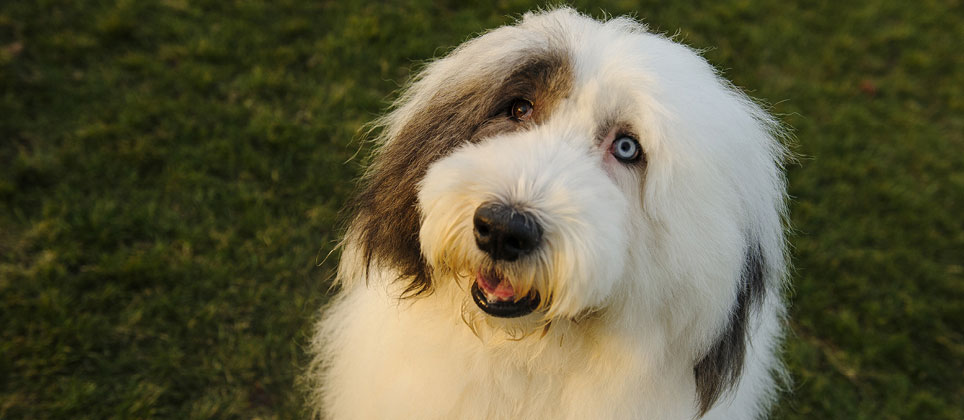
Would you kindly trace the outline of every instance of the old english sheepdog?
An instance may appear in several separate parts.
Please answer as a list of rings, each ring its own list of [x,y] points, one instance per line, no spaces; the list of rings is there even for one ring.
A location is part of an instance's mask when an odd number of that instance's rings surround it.
[[[323,311],[312,341],[313,359],[307,372],[311,402],[320,417],[336,419],[753,419],[765,416],[780,382],[779,345],[785,304],[782,295],[786,276],[784,147],[779,126],[764,110],[723,78],[697,53],[627,17],[599,21],[565,8],[527,14],[516,24],[489,31],[426,66],[377,125],[378,147],[352,206],[336,280],[341,291]]]

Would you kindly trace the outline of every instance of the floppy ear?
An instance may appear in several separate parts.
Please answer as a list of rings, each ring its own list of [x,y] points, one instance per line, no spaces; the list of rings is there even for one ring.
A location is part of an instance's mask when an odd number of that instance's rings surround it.
[[[748,340],[750,311],[759,309],[765,296],[764,257],[758,241],[751,241],[746,252],[737,295],[727,326],[704,357],[695,365],[694,370],[700,414],[705,414],[713,405],[721,395],[733,387],[740,379],[744,363],[746,344]]]
[[[360,192],[350,204],[351,222],[348,232],[359,247],[367,270],[375,263],[398,269],[399,278],[409,282],[402,296],[417,296],[431,291],[430,269],[422,255],[419,239],[421,220],[417,200],[418,187],[429,167],[461,144],[479,141],[479,135],[500,131],[491,122],[494,112],[508,107],[513,98],[534,95],[540,86],[544,90],[565,90],[568,72],[567,61],[564,55],[528,50],[499,60],[498,67],[468,65],[481,68],[473,71],[448,65],[450,60],[463,61],[473,53],[463,46],[451,55],[428,66],[397,102],[393,111],[378,121],[382,131],[371,167],[361,181]]]
[[[446,89],[424,98],[420,92],[409,92],[402,96],[420,103],[405,103],[383,119],[383,138],[379,139],[381,148],[375,152],[372,165],[362,180],[360,192],[349,205],[352,216],[349,232],[355,235],[368,271],[372,264],[382,264],[397,269],[401,278],[411,279],[405,290],[405,296],[413,296],[429,292],[431,288],[429,270],[421,252],[418,236],[421,222],[417,207],[417,187],[430,165],[470,137],[478,122],[475,115],[464,115],[476,110],[466,108],[466,104],[478,103],[479,91]],[[416,83],[409,89],[416,90],[421,87]]]
[[[414,83],[403,93],[392,111],[376,122],[382,132],[377,140],[379,149],[375,152],[371,166],[362,179],[359,193],[350,204],[351,224],[349,231],[360,248],[367,270],[374,264],[383,265],[398,270],[399,278],[409,282],[402,296],[415,296],[431,292],[430,270],[421,253],[419,234],[421,219],[417,205],[417,189],[430,165],[473,137],[502,98],[496,92],[504,89],[505,75],[497,72],[495,80],[485,80],[487,75],[464,72],[453,75],[447,61],[459,59],[457,50],[450,56],[431,64],[416,77]]]

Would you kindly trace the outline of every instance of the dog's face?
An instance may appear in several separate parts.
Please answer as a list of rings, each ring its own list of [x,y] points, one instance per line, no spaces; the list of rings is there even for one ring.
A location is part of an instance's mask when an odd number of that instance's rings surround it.
[[[622,17],[602,23],[566,9],[527,15],[518,25],[496,29],[464,44],[426,67],[400,97],[393,110],[377,122],[379,146],[354,203],[338,277],[345,287],[362,287],[358,280],[397,280],[388,290],[400,297],[419,297],[438,293],[428,306],[446,314],[455,307],[473,330],[484,324],[494,333],[528,333],[553,324],[595,332],[593,325],[626,330],[654,348],[676,352],[676,359],[692,361],[701,410],[705,412],[725,388],[739,380],[752,311],[768,295],[778,294],[785,270],[783,230],[785,184],[781,166],[784,155],[777,124],[760,108],[725,81],[695,52]],[[535,339],[499,347],[526,356],[544,340]]]
[[[463,299],[474,313],[487,318],[568,319],[629,304],[678,330],[705,324],[707,341],[726,325],[745,290],[759,286],[747,284],[747,272],[762,272],[782,265],[781,215],[783,183],[777,163],[783,150],[773,139],[773,122],[746,97],[730,88],[699,55],[624,18],[601,23],[565,10],[527,16],[519,25],[497,29],[468,42],[426,68],[383,120],[382,143],[355,204],[356,217],[348,233],[363,247],[365,263],[396,269],[411,295],[454,284],[461,287]]]

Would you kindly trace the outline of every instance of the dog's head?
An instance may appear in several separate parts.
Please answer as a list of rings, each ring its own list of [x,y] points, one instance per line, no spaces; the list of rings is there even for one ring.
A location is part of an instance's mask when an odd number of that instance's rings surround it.
[[[744,322],[751,303],[761,299],[768,283],[779,284],[784,265],[782,224],[784,185],[780,164],[785,149],[774,139],[778,127],[764,111],[726,82],[697,53],[623,17],[600,23],[567,9],[526,15],[518,25],[499,28],[467,42],[425,68],[382,120],[381,143],[354,204],[355,214],[347,236],[358,246],[362,265],[394,269],[413,297],[455,284],[461,286],[461,297],[478,316],[493,319],[517,317],[544,321],[574,319],[589,313],[627,311],[659,321],[668,331],[690,331],[710,369],[720,364],[711,358],[742,350]]]

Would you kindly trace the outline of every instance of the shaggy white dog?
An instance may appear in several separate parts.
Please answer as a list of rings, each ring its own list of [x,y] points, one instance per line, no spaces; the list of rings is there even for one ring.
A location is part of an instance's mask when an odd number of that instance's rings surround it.
[[[338,419],[752,419],[764,416],[775,394],[786,260],[784,239],[785,185],[778,125],[761,108],[720,77],[696,52],[623,17],[601,22],[564,8],[525,15],[519,24],[496,29],[466,43],[424,69],[380,123],[379,148],[353,205],[337,278],[341,290],[322,315],[313,339],[313,359],[308,374],[313,405],[321,416]]]

